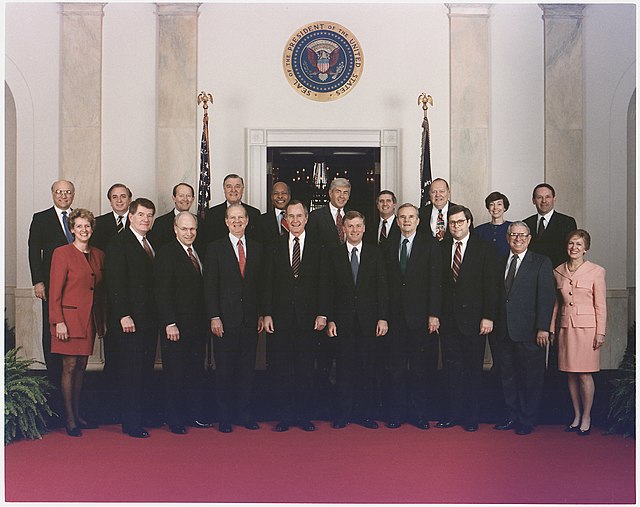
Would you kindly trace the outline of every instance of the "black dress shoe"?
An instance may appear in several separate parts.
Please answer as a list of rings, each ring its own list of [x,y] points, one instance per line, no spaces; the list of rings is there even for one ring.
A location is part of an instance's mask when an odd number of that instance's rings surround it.
[[[139,428],[132,428],[125,432],[130,436],[134,438],[146,438],[150,436],[148,432],[143,428],[141,427],[137,427]]]
[[[175,434],[186,434],[187,432],[185,426],[179,425],[170,425],[170,431]]]
[[[590,434],[591,430],[591,426],[586,430],[578,429],[577,434],[579,436],[587,436]]]
[[[96,429],[100,427],[96,424],[96,423],[88,421],[83,421],[85,422],[78,422],[78,427],[81,429]]]
[[[396,429],[400,427],[401,425],[400,421],[398,420],[390,420],[385,424],[387,428],[394,429]]]
[[[258,424],[254,421],[250,421],[246,423],[245,422],[244,426],[246,429],[251,430],[257,430],[260,428]]]
[[[277,432],[284,432],[289,430],[289,424],[285,422],[280,422],[276,425],[275,430]]]
[[[436,424],[436,428],[443,428],[447,429],[455,426],[458,424],[454,421],[448,420],[443,420],[445,421],[441,421]]]
[[[233,427],[232,424],[228,423],[220,423],[219,426],[219,431],[223,433],[230,433],[233,431]]]
[[[159,428],[163,426],[165,422],[160,419],[149,419],[147,420],[143,420],[142,422],[143,426],[149,427],[152,428]]]
[[[314,431],[316,428],[314,424],[310,421],[302,421],[300,424],[301,429],[308,432]]]
[[[346,421],[342,420],[337,420],[332,422],[331,427],[334,429],[341,429],[346,427],[348,423]]]
[[[530,434],[533,430],[532,426],[531,426],[523,424],[517,428],[515,433],[518,435],[526,435]]]
[[[507,420],[506,420],[502,423],[496,424],[493,429],[500,430],[510,430],[516,427],[516,423],[514,420],[509,419]]]
[[[428,430],[430,427],[429,421],[423,418],[419,418],[414,425],[418,428],[424,430]]]
[[[78,437],[82,436],[81,429],[77,426],[71,427],[67,425],[65,428],[68,435],[72,437]]]
[[[579,425],[573,426],[570,424],[563,430],[566,432],[578,432],[579,428]]]
[[[213,423],[209,422],[205,422],[197,420],[192,420],[187,423],[187,426],[198,428],[209,428],[213,427]]]
[[[364,427],[370,429],[376,429],[379,427],[377,422],[372,419],[366,418],[361,420],[357,423]]]
[[[478,424],[477,423],[475,424],[469,424],[464,426],[464,430],[468,432],[474,432],[478,430],[479,428]]]

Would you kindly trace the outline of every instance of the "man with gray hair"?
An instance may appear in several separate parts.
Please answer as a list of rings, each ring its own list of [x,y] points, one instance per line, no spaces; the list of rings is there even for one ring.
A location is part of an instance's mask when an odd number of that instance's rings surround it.
[[[309,233],[317,237],[325,247],[329,247],[338,246],[344,243],[343,221],[346,210],[345,209],[349,200],[351,191],[351,185],[348,179],[342,178],[336,178],[331,181],[328,193],[330,201],[328,205],[311,212],[309,216],[309,223],[308,227]]]

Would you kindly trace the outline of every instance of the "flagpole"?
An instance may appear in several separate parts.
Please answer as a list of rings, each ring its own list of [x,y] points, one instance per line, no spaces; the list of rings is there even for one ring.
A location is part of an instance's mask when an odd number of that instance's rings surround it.
[[[430,154],[430,138],[429,123],[427,114],[429,105],[433,106],[433,101],[432,96],[422,92],[418,98],[418,105],[421,105],[424,113],[422,128],[420,171],[421,193],[421,206],[425,206],[429,201],[429,188],[432,180],[432,176]]]
[[[203,104],[203,128],[201,140],[200,155],[200,169],[198,191],[198,214],[200,219],[204,220],[210,201],[210,156],[208,126],[208,107],[209,103],[213,103],[213,96],[209,93],[202,91],[197,96],[198,105]],[[206,366],[208,372],[213,369],[213,335],[209,333],[206,348]]]
[[[200,166],[199,184],[198,189],[198,214],[201,219],[205,219],[205,214],[210,202],[210,155],[209,144],[208,121],[208,107],[209,103],[213,103],[213,96],[209,93],[201,91],[196,98],[199,106],[202,102],[204,111],[203,118],[203,129],[202,133],[200,155],[201,155]]]

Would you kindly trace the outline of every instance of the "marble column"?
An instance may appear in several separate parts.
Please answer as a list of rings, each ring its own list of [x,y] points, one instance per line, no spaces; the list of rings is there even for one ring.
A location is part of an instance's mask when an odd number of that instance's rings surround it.
[[[61,95],[60,99],[61,113],[61,141],[60,145],[61,177],[74,183],[76,190],[74,206],[87,208],[99,214],[101,199],[101,125],[102,71],[102,39],[103,3],[61,3]]]
[[[556,188],[557,201],[556,206],[558,210],[574,217],[580,227],[584,224],[584,141],[583,132],[584,110],[584,61],[583,12],[585,5],[579,4],[540,4],[543,14],[544,27],[545,113],[545,180]]]
[[[198,10],[200,3],[165,3],[157,5],[157,51],[156,84],[157,99],[156,107],[156,183],[158,191],[157,214],[165,213],[172,208],[171,191],[175,183],[186,182],[197,188],[198,152],[197,58]],[[196,209],[195,203],[191,211]]]
[[[450,23],[450,168],[450,184],[453,202],[469,206],[475,216],[483,216],[487,212],[481,205],[489,189],[490,175],[490,79],[489,4],[447,4]]]

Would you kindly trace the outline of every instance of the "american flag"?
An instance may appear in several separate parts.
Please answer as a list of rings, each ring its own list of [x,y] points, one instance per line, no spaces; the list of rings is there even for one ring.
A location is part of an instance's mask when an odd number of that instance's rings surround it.
[[[209,148],[208,125],[208,114],[206,108],[205,109],[203,120],[203,128],[200,151],[200,172],[198,198],[198,213],[200,218],[204,219],[207,210],[209,206],[210,198],[210,159]]]
[[[430,140],[429,123],[426,114],[425,114],[422,126],[423,129],[422,134],[422,146],[420,170],[421,182],[421,206],[425,206],[430,202],[429,191],[432,180],[432,173],[430,157]]]

